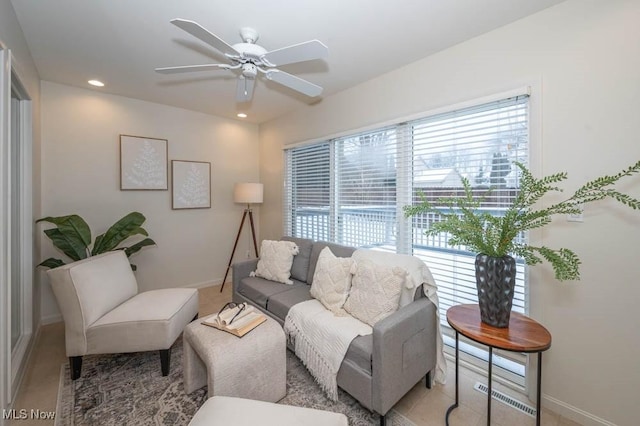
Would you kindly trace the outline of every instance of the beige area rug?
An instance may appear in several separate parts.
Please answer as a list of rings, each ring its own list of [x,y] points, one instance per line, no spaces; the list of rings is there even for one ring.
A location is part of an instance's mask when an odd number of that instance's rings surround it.
[[[188,395],[184,393],[182,373],[182,342],[179,338],[172,348],[170,375],[161,377],[158,351],[128,354],[84,356],[81,378],[75,381],[70,381],[68,364],[62,365],[56,412],[56,426],[83,425],[119,426],[124,425],[187,425],[197,410],[207,398],[206,387]],[[344,391],[339,390],[339,400],[335,402],[330,401],[295,355],[287,350],[287,396],[278,403],[344,413],[349,419],[350,426],[379,425],[379,416],[368,411]],[[387,424],[395,426],[416,426],[413,422],[394,411],[387,413]]]

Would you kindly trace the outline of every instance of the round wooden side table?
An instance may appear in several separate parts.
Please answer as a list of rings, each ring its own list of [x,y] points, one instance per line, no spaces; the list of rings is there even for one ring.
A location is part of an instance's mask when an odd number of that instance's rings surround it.
[[[509,326],[505,328],[496,328],[481,322],[480,316],[479,305],[475,304],[455,305],[447,310],[447,321],[456,332],[455,365],[455,403],[447,410],[445,420],[447,426],[449,425],[449,415],[459,404],[458,381],[459,357],[459,334],[489,347],[488,377],[487,425],[490,425],[491,414],[492,374],[492,362],[493,348],[509,351],[538,354],[537,389],[536,426],[540,425],[541,412],[540,407],[541,397],[542,353],[551,347],[551,335],[546,328],[531,318],[516,312],[511,312]]]

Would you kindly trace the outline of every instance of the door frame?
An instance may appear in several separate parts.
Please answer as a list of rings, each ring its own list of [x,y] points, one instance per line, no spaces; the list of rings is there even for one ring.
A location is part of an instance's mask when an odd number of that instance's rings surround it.
[[[12,60],[11,51],[0,42],[0,325],[0,411],[11,406],[26,364],[29,346],[33,336],[33,279],[34,273],[33,260],[34,234],[32,196],[32,157],[32,107],[30,98],[18,76],[12,69]],[[20,110],[19,125],[20,149],[19,158],[21,174],[20,214],[23,219],[20,224],[19,237],[24,243],[21,247],[20,275],[22,284],[21,289],[21,335],[12,352],[11,341],[11,202],[10,196],[11,184],[11,95],[12,85],[14,90],[21,98],[19,106]],[[0,417],[0,425],[5,421]]]
[[[28,348],[33,335],[33,277],[34,273],[33,254],[34,229],[32,207],[32,105],[29,95],[16,72],[12,69],[11,78],[11,88],[19,95],[18,133],[20,150],[18,160],[20,164],[20,201],[19,210],[21,217],[19,233],[19,240],[23,242],[20,247],[20,278],[21,282],[20,295],[21,310],[20,336],[11,354],[11,394],[15,396],[19,382],[19,371],[24,369]]]
[[[8,176],[10,133],[10,124],[9,117],[11,93],[10,79],[11,69],[10,53],[4,46],[0,44],[0,236],[0,324],[10,324],[10,308],[11,302],[9,284],[10,284],[9,239],[5,237],[9,226],[8,218],[9,214],[8,203],[6,201],[8,193]],[[11,379],[10,368],[11,352],[10,331],[9,326],[1,326],[0,331],[0,377],[4,378],[0,382],[0,409],[6,409],[10,401],[10,391]],[[3,417],[0,424],[4,423]]]

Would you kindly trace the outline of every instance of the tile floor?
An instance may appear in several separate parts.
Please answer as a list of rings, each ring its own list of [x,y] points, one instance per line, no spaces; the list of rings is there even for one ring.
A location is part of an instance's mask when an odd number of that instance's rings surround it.
[[[55,411],[61,364],[67,362],[64,345],[64,327],[62,322],[43,326],[31,356],[14,408],[18,410],[23,408],[28,410]],[[394,408],[420,426],[443,425],[446,410],[454,401],[455,395],[454,374],[450,367],[446,385],[435,384],[430,390],[425,388],[424,383],[418,383]],[[480,426],[486,424],[486,396],[474,390],[472,385],[477,381],[485,382],[484,378],[468,370],[460,368],[460,405],[450,416],[450,426]],[[199,289],[199,315],[203,316],[213,313],[231,299],[231,286],[229,282],[221,294],[218,286]],[[492,425],[500,426],[525,425],[535,425],[534,419],[502,404],[494,401],[492,405]],[[548,426],[569,426],[578,424],[550,411],[542,410],[542,424]],[[52,425],[54,421],[36,420],[13,420],[9,425],[22,426],[39,426]],[[496,385],[497,389],[505,393],[509,391]]]

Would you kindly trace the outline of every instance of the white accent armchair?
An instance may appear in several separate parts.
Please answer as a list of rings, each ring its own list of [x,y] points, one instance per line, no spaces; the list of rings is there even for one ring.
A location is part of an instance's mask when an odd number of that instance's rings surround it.
[[[170,366],[170,348],[188,323],[198,316],[198,293],[196,289],[176,288],[155,290],[139,293],[136,280],[124,251],[118,250],[89,258],[46,271],[65,322],[66,353],[70,361],[72,381],[80,377],[83,355],[93,354],[120,353],[159,350],[162,375],[167,376]]]

